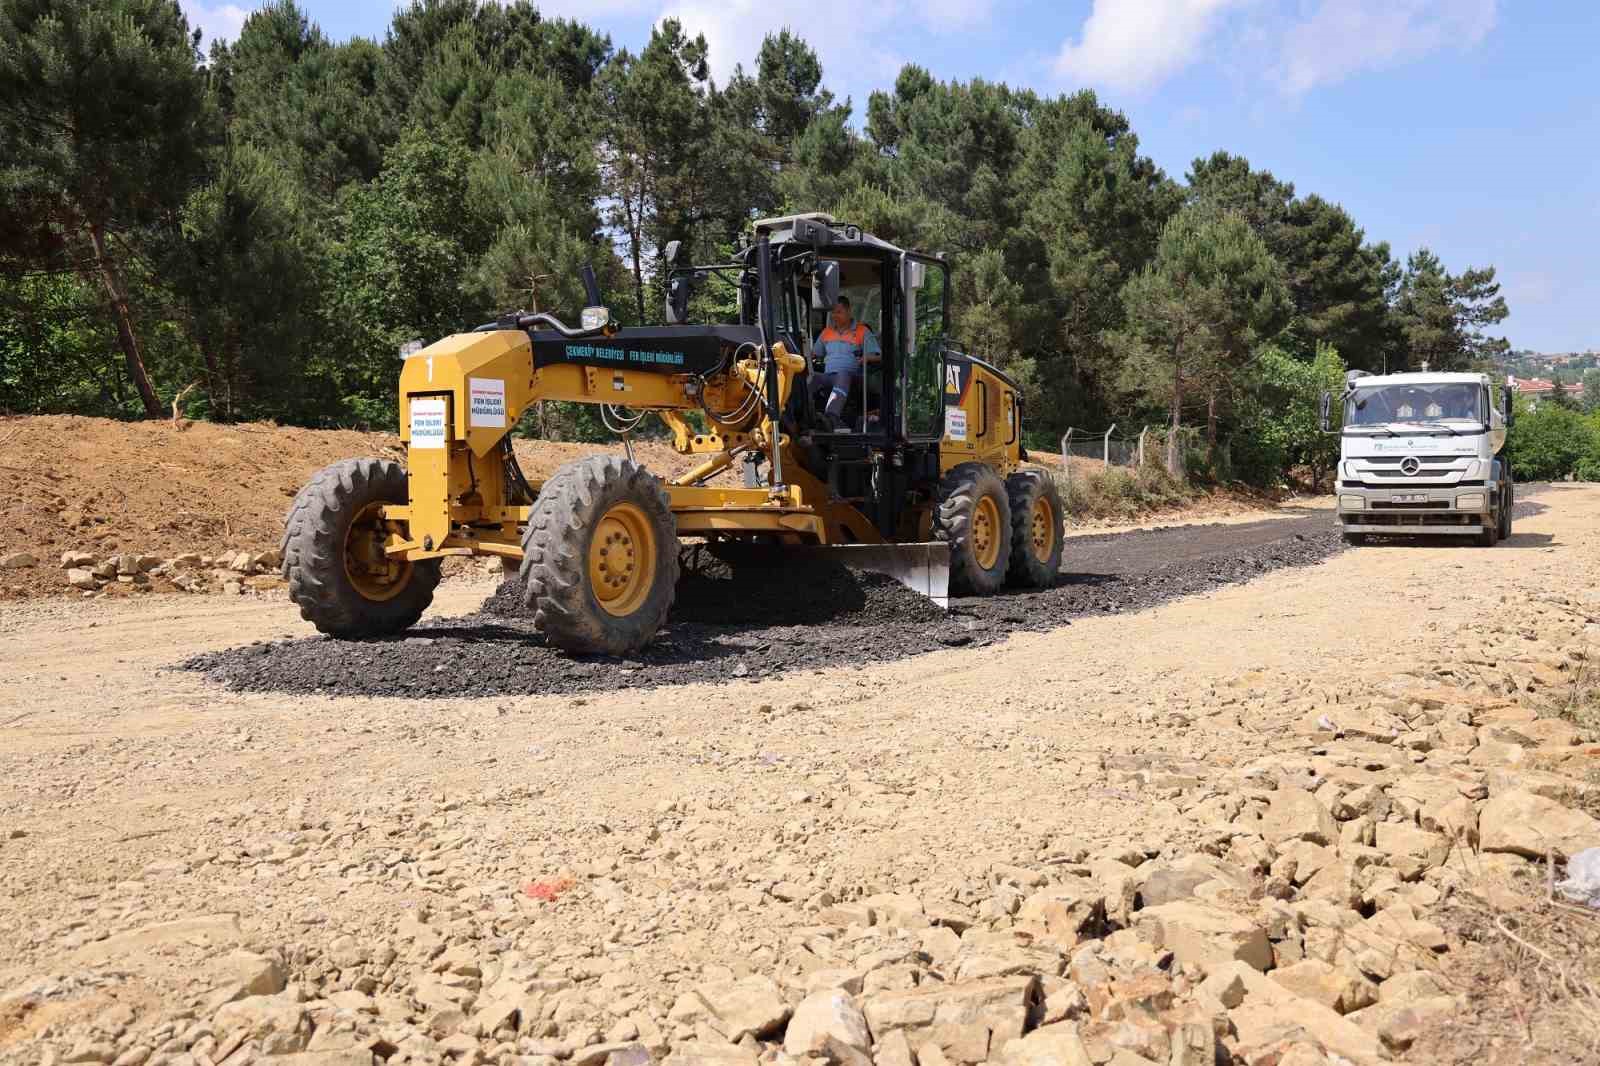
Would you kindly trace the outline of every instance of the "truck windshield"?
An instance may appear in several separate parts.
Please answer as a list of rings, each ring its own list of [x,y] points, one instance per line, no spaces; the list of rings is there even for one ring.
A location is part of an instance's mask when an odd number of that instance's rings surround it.
[[[1344,423],[1346,427],[1381,426],[1391,423],[1425,423],[1466,422],[1482,423],[1482,387],[1469,383],[1438,383],[1358,387],[1346,398]]]

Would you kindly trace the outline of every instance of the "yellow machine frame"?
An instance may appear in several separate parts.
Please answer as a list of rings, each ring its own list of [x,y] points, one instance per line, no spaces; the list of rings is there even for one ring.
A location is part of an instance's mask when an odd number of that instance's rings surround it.
[[[532,505],[518,504],[497,454],[518,418],[531,404],[547,400],[615,405],[656,414],[671,430],[678,453],[707,457],[693,469],[664,483],[680,536],[775,536],[782,541],[823,545],[886,542],[876,526],[855,507],[832,496],[826,484],[804,469],[788,436],[778,436],[769,417],[756,413],[737,426],[717,425],[712,432],[698,432],[683,414],[706,409],[732,410],[765,384],[758,353],[704,382],[697,375],[564,364],[534,368],[530,336],[521,330],[493,330],[453,335],[406,358],[400,381],[401,437],[408,449],[409,504],[382,507],[388,524],[387,555],[412,562],[453,555],[490,555],[521,560],[520,527],[528,520]],[[984,462],[1004,477],[1021,465],[1020,417],[1014,388],[981,362],[972,359],[970,377],[955,395],[947,385],[945,435],[940,444],[941,473],[962,463]],[[775,439],[783,481],[775,487],[708,486],[702,483],[729,468],[739,454],[754,447],[771,456]],[[796,376],[806,369],[806,359],[775,343],[779,410],[786,404]],[[931,509],[924,509],[894,540],[927,540]],[[959,439],[949,432],[954,420],[963,427]]]

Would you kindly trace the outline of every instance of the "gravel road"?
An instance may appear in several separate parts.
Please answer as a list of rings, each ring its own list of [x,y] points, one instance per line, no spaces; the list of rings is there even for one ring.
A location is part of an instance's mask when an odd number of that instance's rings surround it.
[[[672,664],[544,661],[596,691],[530,690],[481,698],[472,672],[540,648],[498,618],[461,622],[492,590],[486,582],[445,582],[428,632],[448,695],[344,693],[229,690],[173,663],[256,640],[311,646],[291,603],[266,597],[168,596],[0,607],[0,1066],[38,1062],[554,1066],[804,1066],[820,1014],[870,1023],[834,1061],[877,1066],[1075,1063],[1499,1062],[1567,1066],[1595,1031],[1562,979],[1571,972],[1600,987],[1591,918],[1553,915],[1547,834],[1600,841],[1600,746],[1562,710],[1600,655],[1600,489],[1563,484],[1527,504],[1513,538],[1494,551],[1417,541],[1338,551],[1321,515],[1272,523],[1075,539],[1061,585],[1038,595],[959,605],[953,621],[988,625],[976,610],[1016,611],[1008,639],[911,656],[893,645],[926,632],[871,588],[821,629],[882,657],[806,646],[833,664],[729,681],[732,668],[784,655],[808,628],[704,630],[724,658],[706,683],[660,683]],[[1475,908],[1476,893],[1556,967],[1541,972]],[[693,610],[725,611],[729,587],[688,598],[673,633],[694,632]],[[392,645],[362,645],[377,670]]]
[[[657,640],[635,658],[574,657],[549,647],[517,611],[516,587],[506,584],[473,615],[428,621],[402,637],[368,642],[339,641],[317,636],[254,643],[192,658],[183,665],[235,690],[382,696],[444,696],[570,693],[773,676],[797,670],[890,661],[949,647],[991,645],[1015,631],[1044,631],[1070,624],[1075,617],[1143,609],[1216,587],[1243,582],[1277,569],[1319,563],[1342,548],[1326,512],[1249,523],[1177,527],[1071,538],[1058,583],[1052,589],[955,600],[946,613],[890,580],[826,564],[740,569],[733,573],[711,558],[685,572],[672,619]]]

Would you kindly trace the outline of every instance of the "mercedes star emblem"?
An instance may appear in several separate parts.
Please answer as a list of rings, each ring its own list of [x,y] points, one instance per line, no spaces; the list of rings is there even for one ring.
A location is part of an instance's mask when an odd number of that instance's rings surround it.
[[[1414,457],[1406,457],[1401,461],[1400,468],[1402,473],[1408,476],[1415,476],[1420,470],[1420,461]]]

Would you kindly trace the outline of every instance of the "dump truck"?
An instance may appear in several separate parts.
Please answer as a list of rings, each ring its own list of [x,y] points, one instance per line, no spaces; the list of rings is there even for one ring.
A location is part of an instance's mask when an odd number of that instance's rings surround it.
[[[1381,375],[1350,371],[1341,397],[1342,421],[1336,519],[1344,539],[1351,544],[1364,544],[1371,535],[1450,535],[1473,538],[1478,545],[1491,546],[1511,535],[1515,491],[1509,462],[1501,455],[1513,417],[1512,389],[1503,387],[1497,404],[1489,375],[1478,373],[1417,372]],[[1323,428],[1331,430],[1333,419],[1331,393],[1322,399]]]
[[[885,572],[942,604],[948,596],[1052,585],[1061,564],[1064,508],[1049,473],[1026,464],[1023,399],[1015,382],[991,363],[962,351],[950,340],[951,267],[944,257],[903,249],[821,213],[760,220],[726,263],[680,265],[676,244],[667,246],[665,326],[616,326],[586,268],[587,303],[576,328],[547,313],[518,312],[409,352],[400,371],[398,404],[406,461],[348,459],[318,472],[293,501],[283,538],[283,574],[304,618],[326,635],[360,639],[396,634],[413,625],[430,603],[446,557],[494,557],[519,571],[525,608],[550,644],[578,653],[628,654],[648,643],[671,611],[685,540],[736,554],[838,553],[848,566]],[[628,450],[571,461],[542,482],[520,471],[510,435],[522,413],[542,400],[592,404]],[[862,368],[841,411],[829,412],[819,390],[818,329],[842,295],[873,333],[880,355]],[[644,417],[658,418],[693,468],[669,479],[647,470],[632,458],[631,435]],[[689,308],[707,286],[720,286],[720,306],[737,306],[737,322],[691,323]]]

